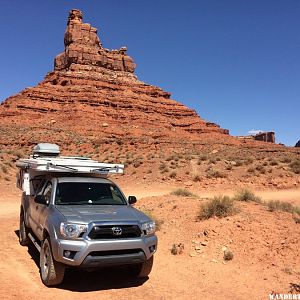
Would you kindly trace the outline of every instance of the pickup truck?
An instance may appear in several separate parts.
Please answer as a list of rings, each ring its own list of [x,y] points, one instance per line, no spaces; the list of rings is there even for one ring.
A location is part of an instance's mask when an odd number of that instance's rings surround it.
[[[73,267],[91,269],[114,266],[128,266],[131,275],[145,277],[150,274],[153,263],[153,255],[157,249],[157,238],[155,234],[155,222],[142,212],[132,207],[137,200],[133,195],[126,198],[120,189],[113,181],[103,177],[95,177],[90,173],[81,173],[79,167],[70,166],[70,162],[77,158],[64,159],[68,164],[55,164],[55,158],[49,157],[33,157],[28,160],[21,160],[17,165],[20,169],[18,181],[18,186],[23,188],[20,210],[19,242],[23,247],[33,243],[40,253],[40,273],[42,282],[47,286],[58,285],[63,281],[66,267]],[[41,160],[47,161],[47,166],[44,171],[38,171],[36,165],[42,165]],[[57,168],[60,172],[51,171],[51,167]],[[34,160],[40,160],[33,168]],[[71,171],[72,168],[78,171]]]

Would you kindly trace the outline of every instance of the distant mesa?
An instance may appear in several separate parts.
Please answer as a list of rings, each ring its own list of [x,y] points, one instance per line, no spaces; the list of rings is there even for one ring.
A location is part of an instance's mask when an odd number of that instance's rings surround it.
[[[253,140],[265,142],[271,143],[275,143],[275,132],[271,131],[273,132],[260,132],[252,135],[246,136],[238,136],[236,137],[240,140]]]

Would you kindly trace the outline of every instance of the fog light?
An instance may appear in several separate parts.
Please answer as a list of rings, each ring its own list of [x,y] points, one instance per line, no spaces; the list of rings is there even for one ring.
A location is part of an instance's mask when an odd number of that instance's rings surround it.
[[[155,250],[155,245],[151,246],[149,248],[150,253],[154,252]]]
[[[63,255],[64,257],[69,259],[73,259],[75,255],[77,252],[78,251],[73,251],[65,250],[63,253]]]

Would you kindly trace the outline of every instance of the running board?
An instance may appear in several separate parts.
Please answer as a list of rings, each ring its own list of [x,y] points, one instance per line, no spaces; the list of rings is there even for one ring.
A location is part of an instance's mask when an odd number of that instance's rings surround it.
[[[40,246],[33,236],[32,237],[31,233],[28,233],[28,236],[36,248],[39,252],[41,251],[41,247]]]

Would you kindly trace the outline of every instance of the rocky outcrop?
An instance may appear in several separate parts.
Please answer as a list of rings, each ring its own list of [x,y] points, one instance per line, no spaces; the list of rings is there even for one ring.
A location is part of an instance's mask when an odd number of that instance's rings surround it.
[[[126,54],[127,48],[122,46],[119,50],[110,50],[103,48],[97,34],[97,29],[91,26],[90,24],[82,22],[82,12],[76,9],[70,11],[64,39],[65,48],[64,52],[56,56],[54,63],[55,70],[65,70],[69,68],[72,63],[86,65],[92,65],[104,67],[111,70],[124,71],[133,73],[136,66],[131,57]]]
[[[296,143],[295,147],[300,147],[300,140]]]
[[[217,143],[235,143],[236,139],[229,136],[228,131],[213,123],[207,122],[200,118],[194,110],[190,109],[174,100],[170,99],[170,93],[164,91],[160,88],[145,83],[137,79],[134,70],[136,66],[131,57],[126,54],[126,48],[122,47],[118,50],[108,50],[103,47],[97,35],[97,29],[86,23],[82,23],[82,12],[74,9],[70,11],[64,39],[65,50],[55,58],[54,71],[47,74],[44,80],[34,87],[27,88],[3,102],[0,107],[1,124],[13,125],[17,128],[49,128],[61,131],[79,133],[92,139],[104,139],[108,137],[113,137],[125,140],[130,138],[151,143],[157,142],[174,143],[189,141],[198,141],[203,144],[208,140]]]
[[[266,142],[275,143],[275,133],[273,132],[262,132],[260,133],[255,135],[254,138],[255,140],[260,141]]]

